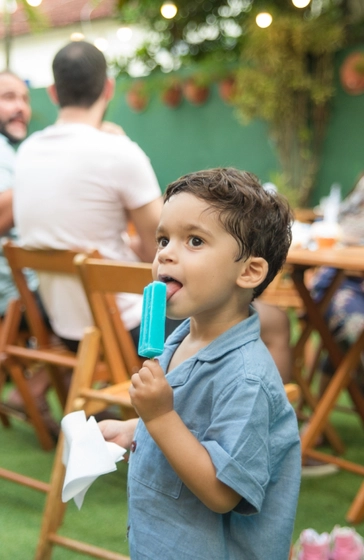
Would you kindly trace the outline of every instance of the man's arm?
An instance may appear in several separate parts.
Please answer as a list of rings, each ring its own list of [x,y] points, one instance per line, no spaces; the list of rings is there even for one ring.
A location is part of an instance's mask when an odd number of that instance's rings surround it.
[[[137,209],[130,210],[128,214],[132,223],[134,224],[137,236],[132,238],[131,242],[131,246],[134,251],[143,262],[152,262],[156,252],[156,242],[155,237],[163,203],[161,197]]]
[[[13,227],[14,223],[13,218],[13,207],[12,203],[13,201],[13,193],[11,189],[10,189],[0,193],[0,234],[1,236],[7,233],[11,227]]]
[[[188,488],[209,508],[218,513],[225,513],[232,510],[241,500],[241,496],[231,488],[220,481],[216,476],[216,471],[209,454],[203,445],[193,435],[173,408],[173,391],[166,379],[163,371],[157,361],[147,360],[144,364],[139,373],[132,376],[132,385],[129,390],[133,406],[143,420],[148,431],[174,470]]]

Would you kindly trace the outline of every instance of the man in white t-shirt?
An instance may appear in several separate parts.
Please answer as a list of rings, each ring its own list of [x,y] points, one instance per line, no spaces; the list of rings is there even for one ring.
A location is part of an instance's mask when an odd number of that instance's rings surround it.
[[[155,232],[162,206],[161,191],[150,161],[141,148],[124,134],[103,131],[103,117],[114,92],[114,81],[107,77],[107,65],[103,54],[94,46],[86,42],[72,42],[58,52],[53,62],[54,85],[49,88],[49,94],[54,103],[59,104],[59,116],[55,124],[30,136],[18,152],[14,191],[14,212],[21,242],[25,247],[86,250],[96,249],[106,258],[122,261],[152,261],[155,253]],[[71,349],[75,349],[86,327],[93,323],[83,291],[77,279],[40,274],[40,293],[54,331]],[[120,294],[119,307],[125,324],[137,340],[141,313],[141,296]],[[133,223],[137,234],[132,251],[125,236],[129,220]]]

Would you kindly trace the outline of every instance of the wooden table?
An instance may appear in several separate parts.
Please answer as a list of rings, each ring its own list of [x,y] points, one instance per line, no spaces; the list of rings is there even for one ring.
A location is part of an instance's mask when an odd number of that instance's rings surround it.
[[[357,365],[364,347],[364,331],[360,333],[356,342],[345,356],[331,334],[324,317],[324,313],[333,294],[347,272],[353,272],[364,275],[364,247],[347,247],[345,248],[319,249],[314,251],[296,248],[289,251],[287,262],[292,268],[291,275],[296,288],[304,304],[307,315],[307,325],[303,331],[294,349],[295,357],[302,355],[303,347],[313,329],[317,330],[335,368],[335,372],[322,398],[317,402],[313,399],[312,394],[297,369],[295,373],[296,380],[300,385],[304,396],[310,406],[314,409],[307,429],[301,440],[302,452],[303,457],[310,456],[323,461],[337,464],[339,467],[364,476],[364,466],[354,463],[333,455],[320,452],[315,449],[315,443],[319,435],[325,430],[333,446],[340,451],[340,441],[328,424],[328,419],[342,391],[347,388],[358,413],[364,422],[364,399],[362,394],[351,375]],[[337,271],[323,299],[319,302],[314,302],[304,280],[305,270],[320,266],[334,267]],[[347,519],[352,522],[358,522],[364,518],[364,483],[362,488],[349,511]]]

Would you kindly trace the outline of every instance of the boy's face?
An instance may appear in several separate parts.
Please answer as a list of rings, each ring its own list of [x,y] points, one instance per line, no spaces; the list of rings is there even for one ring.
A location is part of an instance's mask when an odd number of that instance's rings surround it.
[[[190,317],[213,318],[224,317],[238,312],[242,289],[237,284],[237,279],[242,268],[242,261],[235,262],[238,246],[234,238],[225,231],[218,218],[218,214],[205,202],[188,193],[181,193],[171,197],[164,205],[157,233],[158,250],[153,265],[153,278],[167,282],[167,313],[170,318],[179,319]]]

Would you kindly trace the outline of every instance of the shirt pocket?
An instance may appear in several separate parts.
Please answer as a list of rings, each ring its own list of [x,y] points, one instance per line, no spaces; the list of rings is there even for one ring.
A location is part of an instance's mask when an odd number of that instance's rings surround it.
[[[129,478],[130,478],[148,488],[178,500],[180,495],[183,482],[174,471],[161,451],[144,427],[136,432],[136,447],[129,462]],[[198,439],[198,432],[191,431],[196,438]]]

